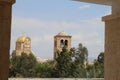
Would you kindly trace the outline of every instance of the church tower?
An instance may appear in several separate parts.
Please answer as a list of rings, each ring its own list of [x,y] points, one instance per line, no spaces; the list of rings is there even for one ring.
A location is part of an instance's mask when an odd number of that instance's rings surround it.
[[[27,54],[30,54],[31,52],[31,41],[30,37],[23,35],[19,37],[16,42],[16,47],[15,51],[17,56],[21,55],[22,51],[23,52]]]
[[[57,51],[61,51],[64,46],[66,46],[68,50],[68,52],[71,48],[71,36],[64,32],[62,32],[58,33],[55,37],[54,35],[54,61],[57,57]]]

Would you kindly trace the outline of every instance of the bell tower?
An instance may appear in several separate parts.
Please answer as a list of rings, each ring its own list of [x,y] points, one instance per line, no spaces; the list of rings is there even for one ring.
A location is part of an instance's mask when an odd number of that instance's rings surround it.
[[[64,46],[66,46],[68,50],[68,52],[71,48],[71,36],[64,32],[62,32],[58,33],[55,37],[54,35],[54,61],[57,57],[57,51],[61,51]]]

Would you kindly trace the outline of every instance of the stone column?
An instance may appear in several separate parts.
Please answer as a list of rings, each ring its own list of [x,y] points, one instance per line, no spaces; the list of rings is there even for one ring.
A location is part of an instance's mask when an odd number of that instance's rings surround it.
[[[120,80],[120,13],[115,13],[117,14],[111,14],[113,15],[106,16],[102,18],[103,20],[104,22],[105,20],[105,61],[104,65],[105,69],[105,80]]]
[[[9,72],[9,57],[10,43],[11,29],[11,14],[12,4],[16,1],[14,0],[0,0],[0,80],[8,80]]]

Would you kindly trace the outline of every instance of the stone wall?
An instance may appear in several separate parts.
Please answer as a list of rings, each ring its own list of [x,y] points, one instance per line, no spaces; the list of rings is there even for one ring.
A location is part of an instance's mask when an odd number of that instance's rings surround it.
[[[105,80],[102,78],[9,78],[9,80]]]

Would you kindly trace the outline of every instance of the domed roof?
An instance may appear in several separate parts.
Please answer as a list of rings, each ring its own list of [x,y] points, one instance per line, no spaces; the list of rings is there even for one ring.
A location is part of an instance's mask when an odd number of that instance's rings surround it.
[[[65,32],[61,32],[56,35],[58,36],[70,36]]]
[[[17,40],[16,42],[24,42],[26,38],[26,36],[20,36]]]

